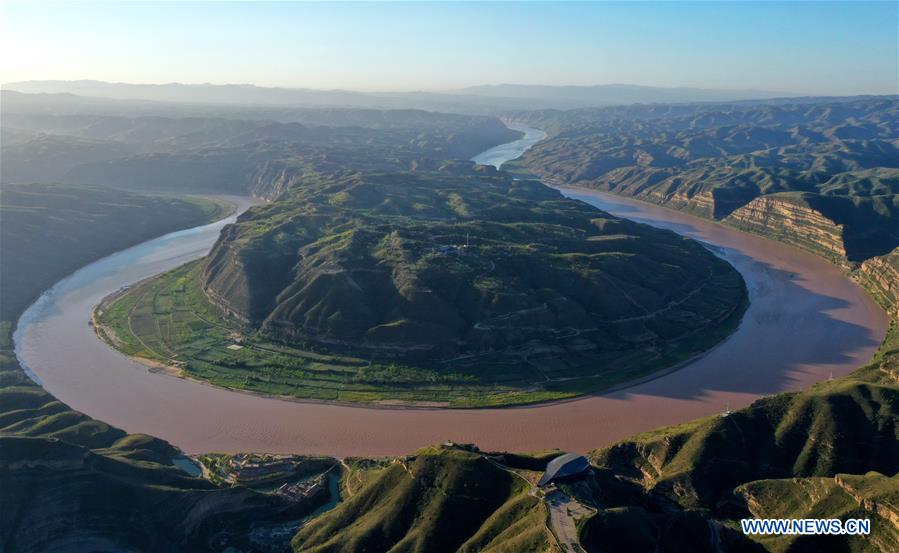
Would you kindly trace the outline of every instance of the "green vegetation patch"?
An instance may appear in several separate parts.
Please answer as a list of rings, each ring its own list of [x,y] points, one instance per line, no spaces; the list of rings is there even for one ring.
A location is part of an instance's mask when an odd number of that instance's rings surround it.
[[[156,362],[185,377],[203,379],[228,388],[309,399],[363,403],[374,403],[392,400],[417,404],[455,406],[492,405],[569,397],[573,394],[522,392],[512,387],[480,386],[464,375],[443,374],[406,365],[376,363],[360,358],[330,355],[275,342],[256,332],[243,332],[226,319],[203,295],[197,276],[203,266],[199,260],[140,285],[100,306],[95,315],[97,332],[108,342],[128,355]]]
[[[550,537],[545,525],[547,513],[541,501],[529,493],[529,484],[497,463],[476,452],[450,447],[433,447],[420,450],[415,455],[377,463],[367,463],[367,468],[359,468],[359,461],[352,461],[356,470],[371,473],[366,477],[358,479],[354,493],[334,509],[304,525],[293,540],[293,550],[299,552],[407,551],[424,553],[457,552],[538,552],[550,550]]]

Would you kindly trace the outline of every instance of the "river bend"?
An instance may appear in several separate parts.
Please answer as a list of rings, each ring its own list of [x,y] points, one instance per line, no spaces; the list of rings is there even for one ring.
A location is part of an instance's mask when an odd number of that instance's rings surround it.
[[[565,194],[620,216],[675,231],[702,241],[734,265],[747,282],[751,303],[739,328],[719,346],[675,372],[620,391],[547,405],[493,410],[387,409],[297,402],[236,392],[152,372],[99,341],[88,323],[93,309],[104,297],[128,285],[205,255],[228,220],[166,235],[89,264],[47,291],[22,315],[15,336],[16,353],[23,365],[48,391],[73,408],[131,432],[141,432],[161,437],[190,453],[254,451],[366,456],[408,454],[417,448],[449,439],[478,444],[482,449],[524,451],[556,447],[581,452],[600,447],[637,432],[745,406],[760,396],[807,387],[817,381],[846,374],[871,358],[885,333],[889,320],[876,304],[835,266],[809,253],[685,214],[636,201],[585,190],[563,189]],[[482,163],[498,165],[516,157],[545,136],[542,131],[513,125],[527,134],[522,139],[487,151],[473,158]],[[247,198],[232,198],[242,212],[253,202]]]

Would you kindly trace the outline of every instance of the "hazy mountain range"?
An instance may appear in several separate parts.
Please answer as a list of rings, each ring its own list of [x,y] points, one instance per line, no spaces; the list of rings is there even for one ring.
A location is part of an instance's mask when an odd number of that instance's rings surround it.
[[[565,101],[587,105],[649,103],[704,102],[719,102],[799,96],[792,93],[754,89],[707,89],[687,87],[662,87],[621,84],[578,86],[500,84],[475,86],[458,90],[460,94],[499,98]]]
[[[573,108],[621,104],[675,102],[712,102],[763,99],[797,95],[782,92],[759,90],[720,90],[693,88],[668,88],[620,84],[585,86],[559,86],[506,84],[477,86],[450,91],[434,92],[425,91],[364,93],[346,90],[319,90],[303,88],[274,88],[243,84],[146,84],[114,83],[91,80],[66,81],[47,80],[5,83],[2,88],[28,93],[71,94],[89,97],[170,102],[288,106],[335,106],[436,109],[446,111],[471,111],[486,112],[505,109]]]

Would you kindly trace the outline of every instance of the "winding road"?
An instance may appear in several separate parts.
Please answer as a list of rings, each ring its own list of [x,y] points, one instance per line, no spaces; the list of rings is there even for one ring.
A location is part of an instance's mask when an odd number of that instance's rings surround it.
[[[419,447],[448,440],[478,444],[482,449],[524,451],[556,447],[582,453],[642,431],[744,406],[761,396],[808,387],[814,382],[845,374],[870,359],[887,329],[887,317],[862,290],[826,261],[797,249],[664,208],[586,190],[564,189],[563,193],[620,216],[675,231],[705,242],[740,271],[747,283],[752,302],[738,330],[716,348],[674,372],[620,391],[547,405],[496,410],[452,410],[355,407],[291,401],[231,391],[152,372],[108,347],[96,337],[88,323],[94,306],[113,291],[207,254],[226,221],[167,235],[90,264],[48,290],[20,319],[15,338],[17,356],[37,381],[69,406],[131,432],[143,432],[164,438],[189,453],[252,451],[368,456],[406,454]],[[545,136],[541,131],[509,125],[527,132],[524,139],[489,150],[473,159],[498,165],[516,157]],[[243,211],[253,202],[248,198],[234,198]]]

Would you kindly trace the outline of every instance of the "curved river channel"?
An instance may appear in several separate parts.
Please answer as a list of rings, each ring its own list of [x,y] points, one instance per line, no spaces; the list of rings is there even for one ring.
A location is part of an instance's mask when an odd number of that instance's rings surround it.
[[[93,308],[106,296],[125,286],[207,254],[226,221],[171,234],[123,251],[86,266],[47,291],[21,318],[15,337],[17,355],[35,379],[60,400],[89,415],[131,432],[142,432],[164,438],[189,453],[251,451],[309,453],[368,456],[406,454],[419,447],[447,440],[477,443],[482,449],[520,451],[556,448],[584,452],[649,429],[745,406],[762,395],[808,387],[814,382],[845,374],[870,359],[885,333],[888,318],[840,269],[811,254],[665,208],[585,190],[567,189],[563,193],[620,216],[675,231],[705,242],[739,270],[748,284],[751,304],[738,330],[717,347],[673,373],[615,392],[541,406],[489,410],[387,409],[295,402],[231,391],[151,372],[100,342],[88,323]],[[527,132],[524,139],[489,150],[474,158],[481,163],[498,164],[518,156],[545,136],[540,130],[512,126]],[[234,198],[242,211],[254,202],[247,198]]]

